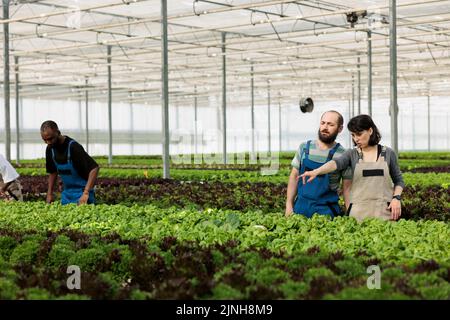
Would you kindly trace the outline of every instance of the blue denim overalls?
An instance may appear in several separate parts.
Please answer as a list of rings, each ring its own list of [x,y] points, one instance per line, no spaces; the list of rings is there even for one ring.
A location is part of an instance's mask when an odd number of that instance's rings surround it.
[[[78,203],[79,198],[82,196],[85,187],[87,183],[87,180],[83,179],[76,171],[73,166],[71,158],[70,148],[74,140],[71,140],[68,145],[67,158],[67,164],[58,164],[55,159],[55,155],[53,147],[52,150],[51,148],[53,161],[57,169],[58,173],[61,177],[64,186],[63,191],[61,195],[61,204],[64,205],[70,203]],[[89,193],[88,205],[89,204],[95,203],[94,192],[93,188]]]
[[[294,206],[294,212],[298,214],[302,214],[309,218],[315,213],[333,216],[340,215],[340,208],[338,204],[339,197],[336,191],[331,190],[329,186],[329,174],[319,175],[311,182],[303,184],[301,177],[298,182],[298,186],[297,197]],[[305,158],[301,163],[300,174],[302,174],[306,171],[311,171],[318,168],[325,163],[322,163],[315,162],[309,159],[309,152],[311,140],[309,140],[304,150],[305,154]],[[329,162],[341,144],[337,143],[329,152],[326,162]]]

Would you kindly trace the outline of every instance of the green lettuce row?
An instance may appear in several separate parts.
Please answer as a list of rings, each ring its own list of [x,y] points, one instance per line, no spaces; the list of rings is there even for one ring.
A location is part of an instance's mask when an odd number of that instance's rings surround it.
[[[227,165],[220,163],[209,164],[203,161],[202,163],[194,162],[194,158],[182,163],[178,163],[170,162],[173,169],[207,169],[211,170],[218,169],[222,170],[226,169],[241,170],[258,170],[267,166],[270,162],[263,160],[256,163],[247,160],[245,163],[239,163],[230,159]],[[107,168],[111,168],[124,169],[128,168],[147,169],[162,169],[162,162],[160,159],[148,158],[138,158],[123,156],[118,156],[114,158],[112,166],[108,164],[108,159],[104,157],[94,157],[100,166]],[[401,171],[407,171],[418,168],[430,168],[437,167],[444,168],[450,166],[450,159],[434,158],[428,158],[424,159],[418,158],[407,158],[405,159],[400,159],[399,163]],[[35,160],[22,160],[20,168],[42,168],[46,165],[43,159]],[[285,158],[279,157],[278,161],[281,169],[290,169],[292,158]]]
[[[412,265],[390,264],[362,255],[355,257],[345,255],[341,252],[325,253],[316,246],[304,253],[291,255],[273,253],[263,248],[248,248],[242,251],[233,240],[223,245],[214,244],[204,247],[172,237],[163,238],[156,244],[146,246],[142,241],[124,240],[117,236],[103,237],[91,236],[84,233],[65,230],[58,232],[14,232],[0,228],[0,299],[190,299],[391,299],[450,299],[450,285],[448,281],[449,263],[438,263],[432,259]],[[68,265],[80,267],[80,289],[71,291],[67,286],[67,269]],[[368,285],[374,264],[378,266],[381,278],[377,290],[371,290]]]
[[[223,244],[231,240],[238,241],[241,248],[255,247],[268,249],[274,252],[284,251],[288,253],[303,252],[312,247],[317,246],[328,252],[340,251],[350,255],[364,254],[381,259],[387,262],[410,262],[433,259],[437,261],[448,261],[450,257],[450,224],[436,221],[409,221],[401,220],[396,223],[368,219],[359,225],[353,218],[339,217],[331,221],[327,217],[318,216],[308,219],[298,215],[286,219],[283,214],[263,214],[259,212],[241,212],[225,210],[209,209],[203,211],[189,210],[181,210],[176,208],[160,209],[152,205],[127,207],[120,205],[77,206],[73,205],[62,206],[56,203],[51,205],[40,202],[34,203],[0,203],[0,228],[15,230],[57,231],[63,229],[71,229],[92,234],[108,235],[115,232],[125,239],[147,238],[149,242],[156,242],[165,237],[172,236],[184,241],[194,241],[203,246],[216,243]]]
[[[290,170],[285,168],[277,171],[273,174],[269,175],[259,171],[214,170],[193,170],[175,169],[171,170],[171,179],[189,181],[193,180],[200,181],[213,181],[238,182],[243,181],[256,182],[287,183]],[[430,186],[437,185],[448,189],[450,181],[450,173],[404,173],[403,176],[406,184],[411,185]],[[99,177],[120,178],[162,178],[162,170],[158,169],[142,170],[144,169],[122,169],[100,168]],[[18,168],[17,171],[22,175],[39,176],[46,175],[45,168]]]

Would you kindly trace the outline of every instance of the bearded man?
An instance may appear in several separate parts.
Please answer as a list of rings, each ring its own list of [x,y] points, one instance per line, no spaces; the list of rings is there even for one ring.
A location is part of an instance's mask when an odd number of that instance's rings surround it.
[[[342,214],[339,204],[338,205],[339,197],[338,193],[342,182],[342,191],[346,208],[347,210],[350,202],[350,191],[352,175],[351,170],[337,171],[327,174],[319,176],[310,183],[304,184],[298,179],[299,174],[316,169],[325,163],[342,155],[346,151],[336,140],[337,135],[343,131],[343,117],[338,111],[331,110],[324,113],[321,117],[317,140],[311,140],[301,143],[291,164],[292,168],[288,183],[285,215],[287,217],[294,214],[301,214],[309,218],[314,214],[328,215],[333,218]]]

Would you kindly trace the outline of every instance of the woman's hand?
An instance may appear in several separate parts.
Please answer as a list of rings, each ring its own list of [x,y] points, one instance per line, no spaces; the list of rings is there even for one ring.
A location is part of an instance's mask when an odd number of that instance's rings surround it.
[[[298,177],[303,179],[302,180],[303,184],[308,183],[312,181],[316,178],[318,174],[317,174],[316,170],[311,170],[313,171],[306,171],[301,175]],[[307,176],[309,178],[306,180]]]
[[[391,212],[391,220],[393,220],[395,221],[399,219],[401,215],[401,201],[398,200],[394,198],[391,202],[388,208]]]

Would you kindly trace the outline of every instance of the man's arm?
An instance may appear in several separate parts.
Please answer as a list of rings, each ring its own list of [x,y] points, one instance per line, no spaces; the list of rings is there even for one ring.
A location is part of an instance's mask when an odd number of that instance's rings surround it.
[[[54,201],[54,197],[53,193],[54,191],[54,187],[57,177],[57,172],[53,172],[55,173],[50,173],[48,180],[48,188],[47,192],[46,201],[48,203],[50,203]]]
[[[342,186],[343,194],[345,205],[346,210],[348,210],[350,203],[350,191],[352,183],[352,180],[348,179],[343,179],[342,182]]]
[[[99,168],[98,166],[96,167],[90,171],[87,183],[83,191],[83,193],[79,200],[79,204],[85,204],[88,202],[89,196],[89,191],[93,188],[97,178],[99,170]]]
[[[297,193],[297,189],[298,183],[297,178],[299,173],[297,169],[296,168],[292,168],[288,183],[287,194],[286,206],[285,215],[287,217],[293,214],[294,200]]]

